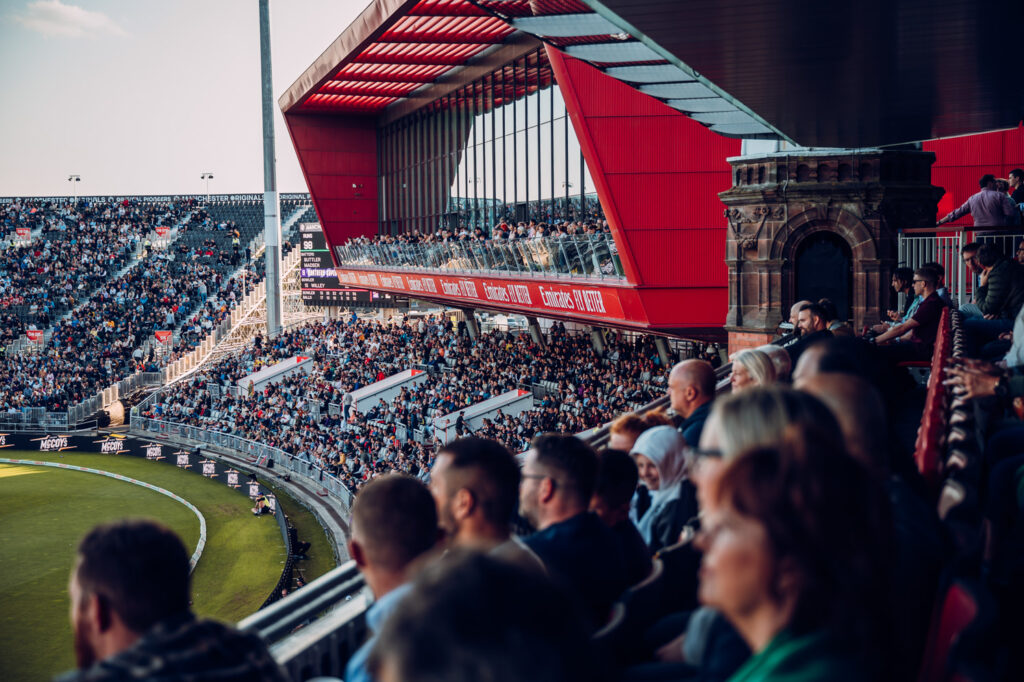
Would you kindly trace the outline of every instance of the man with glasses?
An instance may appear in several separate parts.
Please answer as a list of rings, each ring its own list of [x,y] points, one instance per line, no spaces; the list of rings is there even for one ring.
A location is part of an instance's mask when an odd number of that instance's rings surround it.
[[[591,625],[596,629],[607,621],[612,604],[629,586],[621,546],[615,533],[588,509],[597,478],[598,461],[595,452],[580,439],[569,435],[545,434],[535,438],[523,464],[520,489],[520,514],[538,531],[525,539],[525,544],[539,556],[552,576],[576,592],[590,617]]]
[[[911,319],[896,326],[875,338],[875,342],[881,345],[896,341],[882,349],[885,356],[892,362],[930,360],[943,309],[945,305],[936,292],[938,277],[936,272],[930,268],[921,267],[915,270],[912,281],[913,293],[922,299]],[[898,341],[905,336],[906,340]]]

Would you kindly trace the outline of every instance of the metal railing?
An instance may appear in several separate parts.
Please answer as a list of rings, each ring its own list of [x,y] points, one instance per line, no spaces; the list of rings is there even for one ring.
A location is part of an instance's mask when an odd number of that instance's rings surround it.
[[[313,486],[323,489],[349,509],[353,500],[353,494],[341,480],[315,462],[308,458],[291,454],[281,449],[230,434],[194,426],[143,417],[137,414],[131,414],[130,427],[132,431],[143,432],[171,438],[181,438],[230,450],[253,459],[258,463],[269,467],[285,469],[291,473],[307,480]]]
[[[625,276],[615,242],[611,235],[602,234],[501,240],[440,242],[415,244],[403,243],[354,243],[335,247],[338,264],[358,268],[392,268],[429,271],[448,271],[464,273],[494,273],[552,277],[585,277],[602,279],[623,280]]]
[[[965,245],[972,242],[993,243],[1000,247],[1003,254],[1012,258],[1018,244],[1024,237],[1024,231],[989,231],[958,227],[946,228],[924,228],[903,230],[898,235],[898,259],[901,266],[917,268],[929,262],[937,262],[944,268],[946,288],[954,301],[960,305],[968,303],[975,290],[974,274],[968,269],[961,256],[961,251]]]

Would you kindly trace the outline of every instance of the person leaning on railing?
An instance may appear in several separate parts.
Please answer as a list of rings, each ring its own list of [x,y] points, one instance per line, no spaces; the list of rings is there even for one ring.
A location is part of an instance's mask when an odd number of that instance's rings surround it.
[[[936,222],[938,226],[958,219],[970,213],[974,221],[974,228],[989,227],[1006,227],[1020,224],[1020,212],[1017,206],[1006,193],[997,191],[995,175],[990,174],[984,174],[979,181],[980,191],[971,196],[964,204]]]

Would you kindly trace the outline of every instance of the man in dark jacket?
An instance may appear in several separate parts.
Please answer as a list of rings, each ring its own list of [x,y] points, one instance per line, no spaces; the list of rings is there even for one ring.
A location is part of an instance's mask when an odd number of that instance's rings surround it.
[[[69,588],[76,658],[80,669],[59,677],[60,682],[93,682],[159,679],[163,680],[256,681],[286,682],[287,678],[257,635],[245,634],[220,623],[196,619],[189,609],[189,555],[180,540],[171,530],[150,521],[130,521],[98,526],[81,541]]]
[[[1012,331],[1014,319],[1024,303],[1024,267],[1012,259],[1004,257],[997,245],[986,242],[979,248],[976,258],[982,269],[977,295],[977,305],[984,317],[971,317],[964,320],[964,327],[967,333],[968,355],[975,358],[983,345],[996,339],[1004,332]]]
[[[595,630],[606,622],[613,602],[629,587],[620,543],[613,531],[588,509],[596,480],[598,464],[596,454],[589,446],[575,436],[546,434],[535,438],[523,464],[520,494],[520,512],[538,531],[525,539],[525,544],[540,557],[552,577],[574,592],[585,607]]]

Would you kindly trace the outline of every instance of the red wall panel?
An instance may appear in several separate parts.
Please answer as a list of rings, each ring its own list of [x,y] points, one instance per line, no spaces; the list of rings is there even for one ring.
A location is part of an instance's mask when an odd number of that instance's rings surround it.
[[[666,105],[580,61],[549,48],[547,52],[595,185],[620,251],[629,281],[636,287],[652,327],[721,327],[727,311],[727,270],[723,261],[727,226],[717,194],[731,187],[728,157],[740,154],[741,141],[721,137]]]
[[[285,113],[285,119],[298,159],[326,237],[330,244],[340,244],[355,236],[376,234],[378,228],[377,141],[376,123],[373,117],[294,113]]]

